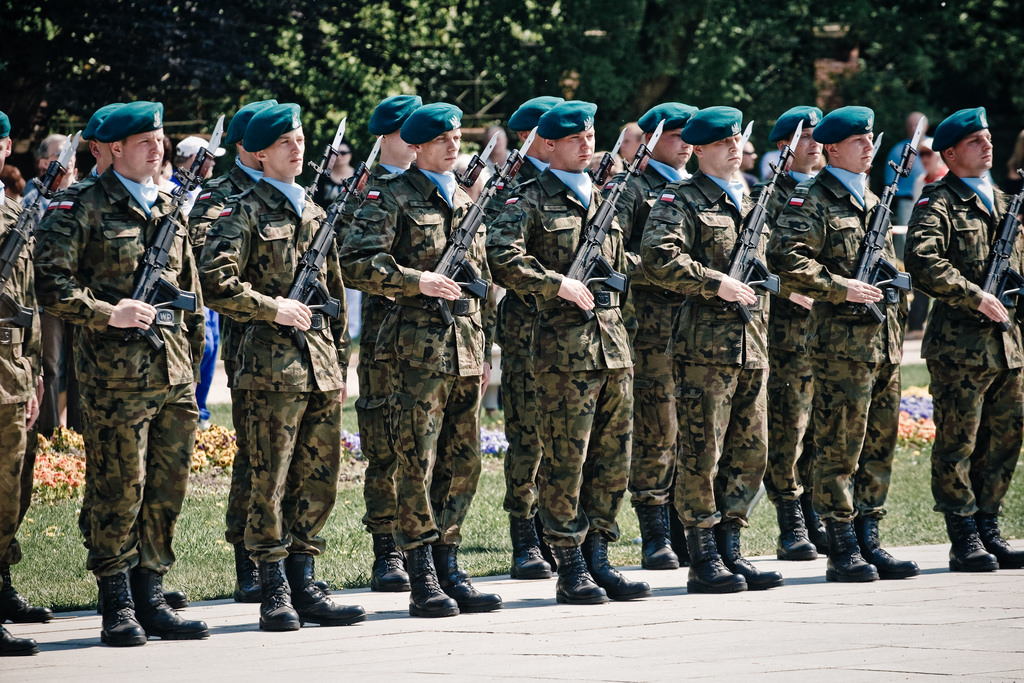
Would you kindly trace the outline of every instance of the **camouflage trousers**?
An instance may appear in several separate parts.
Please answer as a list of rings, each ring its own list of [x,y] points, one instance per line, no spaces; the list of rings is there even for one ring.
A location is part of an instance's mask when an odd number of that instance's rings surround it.
[[[393,534],[397,510],[397,496],[395,488],[395,476],[397,460],[389,442],[387,433],[388,403],[390,392],[390,363],[373,360],[374,344],[364,340],[359,347],[358,375],[359,395],[355,403],[358,421],[361,451],[367,462],[364,478],[363,492],[366,511],[361,521],[370,534]]]
[[[504,411],[505,433],[508,444],[504,459],[506,490],[503,507],[510,515],[521,518],[532,518],[538,513],[537,471],[541,460],[541,448],[538,440],[536,406],[537,399],[534,374],[528,369],[525,359],[511,357],[503,347],[501,385]]]
[[[893,457],[897,439],[900,392],[900,369],[898,364],[857,362],[832,359],[813,359],[813,369],[815,378],[812,419],[815,459],[813,474],[813,503],[815,511],[822,517],[848,523],[858,516],[882,517],[889,487]]]
[[[676,447],[678,428],[672,361],[666,352],[668,338],[653,344],[638,341],[635,345],[635,374],[633,384],[634,407],[633,420],[633,443],[628,486],[633,506],[661,506],[671,502],[676,468]]]
[[[998,514],[1011,481],[1024,439],[1024,388],[1021,368],[1011,370],[958,365],[928,359],[936,436],[931,459],[931,481],[936,511],[970,516],[977,512]]]
[[[747,511],[762,483],[767,458],[766,370],[676,362],[676,394],[679,429],[677,474],[674,504],[684,527],[712,527],[724,520],[737,520],[745,527]]]
[[[249,502],[251,495],[251,446],[248,439],[245,408],[245,390],[231,389],[231,402],[232,420],[235,431],[236,454],[232,466],[231,478],[225,517],[226,527],[225,540],[232,545],[243,542],[248,513]],[[224,364],[229,387],[233,386],[235,367],[233,362],[225,360]],[[233,351],[221,346],[224,353],[233,353]]]
[[[175,526],[185,496],[198,416],[193,385],[187,384],[128,391],[106,389],[84,384],[80,386],[86,456],[86,481],[84,506],[88,511],[87,568],[98,576],[110,576],[140,565],[164,575],[175,560],[172,543]]]
[[[544,526],[544,539],[552,546],[581,545],[590,530],[600,530],[611,541],[617,540],[620,532],[616,521],[627,487],[631,450],[633,397],[631,368],[610,370],[537,373],[536,379],[539,431],[542,457],[537,474],[540,518]]]
[[[482,398],[481,376],[459,377],[417,367],[399,360],[392,365],[392,388],[389,432],[397,458],[396,485],[398,513],[395,535],[397,544],[403,551],[434,542],[459,545],[461,539],[461,529],[476,491],[481,471],[479,410]]]
[[[813,455],[813,433],[810,428],[814,383],[811,359],[804,354],[769,347],[770,368],[767,383],[768,409],[768,446],[767,465],[764,482],[769,500],[775,505],[782,500],[797,500],[803,493],[811,490]]]
[[[324,539],[318,536],[335,505],[341,456],[341,391],[280,392],[248,390],[244,392],[245,412],[250,450],[251,474],[251,491],[244,544],[255,562],[275,562],[286,558],[290,553],[321,554],[326,546]]]
[[[26,434],[26,402],[0,404],[0,566],[9,566],[19,563],[22,557],[22,552],[16,536],[30,504],[33,484],[33,475],[38,440],[36,430],[32,429]]]

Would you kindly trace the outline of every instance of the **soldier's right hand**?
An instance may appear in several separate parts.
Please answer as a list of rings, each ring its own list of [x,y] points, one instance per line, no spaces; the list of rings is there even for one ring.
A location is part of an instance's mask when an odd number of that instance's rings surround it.
[[[847,287],[848,289],[846,298],[847,302],[863,304],[872,303],[876,303],[882,299],[883,294],[881,289],[856,279],[849,279]]]
[[[793,292],[788,296],[788,300],[808,310],[812,309],[814,300],[807,296]]]
[[[115,305],[108,322],[109,326],[122,329],[133,328],[147,330],[154,321],[156,314],[156,308],[144,302],[132,299],[122,299]]]
[[[757,302],[756,294],[751,287],[738,280],[724,274],[717,295],[724,300],[730,302],[738,302],[747,306],[754,306]]]
[[[563,277],[558,292],[558,296],[572,303],[574,303],[584,310],[592,310],[594,306],[594,298],[592,293],[581,281],[571,278]]]
[[[982,301],[978,308],[979,313],[983,314],[991,320],[998,323],[1005,323],[1009,322],[1009,316],[1006,309],[996,296],[990,293],[982,292]]]
[[[312,313],[308,306],[296,300],[279,296],[274,299],[278,305],[278,309],[274,322],[279,325],[294,327],[300,330],[305,331],[310,328]]]
[[[458,284],[453,280],[441,274],[430,271],[423,271],[419,280],[419,290],[424,296],[433,297],[437,297],[448,300],[455,300],[461,297],[461,290]]]

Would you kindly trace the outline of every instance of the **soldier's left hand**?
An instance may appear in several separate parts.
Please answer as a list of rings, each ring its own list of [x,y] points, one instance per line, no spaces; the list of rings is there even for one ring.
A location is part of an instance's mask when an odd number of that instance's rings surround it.
[[[483,365],[482,380],[482,388],[485,393],[490,382],[491,372],[491,367],[489,363],[485,362]]]
[[[982,292],[982,301],[978,307],[978,311],[993,321],[999,323],[1004,323],[1009,322],[1009,316],[1007,311],[997,297],[987,292]]]
[[[422,294],[429,297],[437,297],[448,300],[455,300],[461,297],[461,290],[458,284],[453,280],[441,274],[430,271],[425,271],[420,275],[419,285],[419,289]]]
[[[40,376],[37,381],[36,395],[30,396],[26,406],[26,431],[31,429],[39,416],[41,403],[44,390],[43,378]]]
[[[788,297],[790,301],[808,310],[811,310],[813,305],[813,298],[793,292]]]

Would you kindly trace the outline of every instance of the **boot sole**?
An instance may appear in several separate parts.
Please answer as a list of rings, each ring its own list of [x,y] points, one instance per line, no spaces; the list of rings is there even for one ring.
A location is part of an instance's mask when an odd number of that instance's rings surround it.
[[[893,572],[878,570],[880,580],[897,580],[914,577],[920,575],[920,569],[916,567],[911,570],[891,571]]]
[[[996,571],[999,567],[998,562],[982,565],[978,565],[974,566],[966,565],[954,560],[949,560],[949,569],[951,572],[978,573]]]
[[[553,574],[550,569],[542,569],[516,572],[514,565],[510,571],[510,576],[512,579],[523,580],[540,580],[552,578]]]
[[[354,617],[343,619],[312,619],[300,616],[300,626],[305,626],[306,623],[311,623],[326,627],[341,626],[346,626],[362,622],[366,620],[366,615],[362,614]]]
[[[208,639],[210,635],[209,631],[207,628],[206,630],[194,633],[163,633],[147,631],[147,635],[165,640],[199,640]]]
[[[560,604],[577,605],[589,605],[606,604],[611,600],[606,596],[601,596],[601,595],[590,598],[571,598],[566,596],[560,595],[556,595],[556,602]]]
[[[401,592],[411,592],[411,584],[407,582],[402,584],[388,585],[371,585],[371,591],[376,592],[394,593]]]
[[[648,570],[674,570],[679,568],[680,564],[678,560],[663,561],[657,562],[647,562],[646,560],[642,560],[642,568]]]
[[[747,583],[747,589],[751,591],[758,591],[767,590],[783,586],[784,584],[784,578],[781,578],[765,583],[752,583],[748,578]]]
[[[22,624],[45,623],[50,622],[53,618],[52,614],[40,617],[36,617],[14,614],[0,614],[0,624],[2,624],[5,619],[14,624]]]
[[[725,594],[741,592],[748,590],[748,586],[745,581],[739,582],[731,582],[727,584],[719,585],[708,585],[687,581],[687,589],[688,593],[709,594]]]
[[[147,636],[134,636],[130,638],[114,638],[109,636],[105,632],[101,632],[101,642],[109,646],[116,647],[128,647],[145,645],[147,642]]]
[[[261,603],[261,594],[258,589],[254,594],[248,594],[236,592],[233,595],[234,602],[245,604],[257,604]]]
[[[802,551],[798,553],[787,553],[783,551],[777,550],[776,556],[779,561],[812,561],[818,559],[819,556],[817,550]]]
[[[497,601],[499,602],[481,605],[471,606],[459,604],[459,613],[467,614],[472,613],[484,613],[496,611],[503,608],[503,601]]]
[[[29,647],[23,648],[0,651],[0,657],[19,656],[28,656],[37,655],[40,651],[38,647],[33,645]]]
[[[604,587],[610,599],[616,601],[628,601],[650,597],[652,593],[650,589],[645,590],[632,593],[618,594],[614,594]]]
[[[869,573],[861,575],[857,575],[843,574],[834,570],[826,570],[826,580],[830,582],[847,583],[869,583],[880,579],[877,573]]]
[[[436,618],[451,617],[459,615],[460,611],[458,607],[441,610],[423,610],[410,605],[409,612],[410,616],[414,617],[429,618]]]

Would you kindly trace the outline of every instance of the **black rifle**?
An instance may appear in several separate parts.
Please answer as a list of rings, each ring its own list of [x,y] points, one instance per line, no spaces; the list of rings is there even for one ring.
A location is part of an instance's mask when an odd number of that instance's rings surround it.
[[[1024,287],[1024,277],[1009,265],[1009,261],[1020,224],[1019,216],[1024,200],[1024,187],[1020,192],[1013,196],[996,238],[992,246],[989,266],[982,290],[997,297],[1004,306],[1013,308],[1016,304],[1012,297],[1022,296],[1021,288]],[[995,324],[1003,331],[1010,330],[1010,323],[1000,322]],[[1018,169],[1018,175],[1024,175],[1024,171]]]
[[[23,211],[0,246],[0,304],[7,315],[0,319],[1,323],[9,323],[17,327],[26,328],[31,325],[34,314],[33,308],[22,306],[4,291],[22,251],[30,238],[29,225],[32,220],[37,217],[43,198],[52,199],[56,193],[60,184],[68,172],[68,166],[77,149],[81,134],[77,133],[74,137],[66,140],[58,158],[50,163],[44,176],[33,180],[39,192],[36,199],[31,206]]]
[[[347,116],[340,123],[335,136],[332,142],[326,146],[319,166],[311,161],[307,163],[316,171],[313,181],[305,191],[308,196],[312,198],[317,190],[321,178],[325,177],[330,178],[333,165],[338,153],[337,148],[344,136],[346,126]]]
[[[288,299],[296,300],[335,319],[341,316],[341,304],[339,300],[331,296],[326,287],[319,279],[319,274],[336,239],[338,222],[350,200],[360,195],[369,177],[370,168],[379,150],[380,142],[379,136],[368,159],[360,163],[353,176],[345,181],[341,194],[328,209],[327,214],[311,243],[300,259],[295,277],[287,295]],[[303,350],[308,346],[304,332],[296,327],[281,325],[279,329],[282,335],[291,336],[298,347]],[[317,173],[330,175],[330,165],[324,165]],[[340,143],[340,138],[336,138],[334,146]],[[339,131],[343,133],[344,121]]]
[[[512,150],[501,168],[497,169],[480,195],[464,216],[455,230],[451,233],[444,251],[433,271],[453,280],[464,290],[478,299],[485,299],[490,284],[481,277],[466,255],[484,218],[484,208],[501,186],[510,184],[517,174],[536,135],[535,128],[519,150]],[[424,297],[424,308],[438,311],[445,325],[450,326],[454,324],[454,318],[447,301],[438,297]],[[479,166],[470,180],[469,171],[474,167],[471,163],[460,182],[467,179],[470,187],[479,173]],[[492,150],[496,135],[487,146]]]
[[[489,159],[490,155],[497,143],[499,133],[495,133],[481,152],[473,155],[462,175],[456,174],[457,181],[463,188],[468,190],[475,184],[481,172],[486,166],[485,159]]]
[[[611,151],[604,154],[597,170],[592,172],[588,168],[588,173],[590,173],[594,183],[600,187],[604,185],[607,180],[614,162],[615,156],[618,152],[624,139],[625,129],[620,132],[620,135]]]
[[[899,271],[897,267],[882,256],[886,236],[889,230],[892,216],[891,206],[900,179],[908,177],[917,155],[916,147],[922,133],[925,119],[922,119],[912,139],[904,148],[898,165],[890,160],[889,164],[895,172],[892,182],[884,189],[863,242],[860,260],[854,279],[874,286],[884,290],[886,304],[894,304],[899,302],[899,290],[909,292],[912,288],[911,276],[907,273]],[[854,305],[854,310],[869,313],[875,323],[880,324],[885,321],[885,314],[874,302]]]
[[[164,341],[155,328],[159,325],[172,325],[174,317],[172,308],[195,313],[197,306],[196,293],[183,291],[163,278],[176,235],[176,224],[190,193],[201,185],[216,161],[214,153],[219,145],[222,134],[224,117],[220,116],[208,146],[199,150],[189,169],[179,168],[173,173],[178,185],[172,191],[172,201],[168,212],[162,219],[152,244],[147,247],[136,272],[135,285],[130,298],[153,306],[158,309],[154,322],[148,329],[132,328],[125,332],[124,341],[128,342],[143,338],[155,352],[163,349]]]

